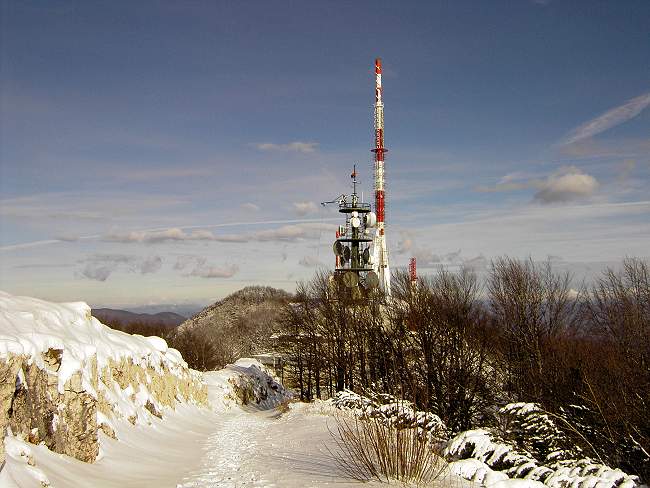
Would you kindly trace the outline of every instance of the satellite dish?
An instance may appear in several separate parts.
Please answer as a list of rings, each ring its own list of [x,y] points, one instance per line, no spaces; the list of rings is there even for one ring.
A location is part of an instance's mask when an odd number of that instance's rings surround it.
[[[366,227],[370,227],[371,228],[376,226],[377,220],[376,215],[374,212],[370,212],[366,214],[365,219],[365,223]]]
[[[343,282],[346,287],[351,288],[352,288],[357,286],[359,282],[357,274],[351,271],[347,271],[343,276]]]
[[[353,228],[357,228],[360,226],[361,222],[360,218],[355,216],[350,219],[350,222]]]
[[[344,247],[343,254],[343,260],[346,261],[350,261],[351,256],[351,252],[349,247]]]
[[[373,271],[371,271],[367,273],[365,281],[366,288],[370,290],[371,289],[377,288],[379,285],[379,280],[378,275]]]
[[[333,250],[335,255],[340,256],[343,254],[343,246],[341,242],[337,240],[337,241],[334,242],[333,246]]]
[[[362,256],[362,260],[364,263],[368,263],[370,259],[370,253],[369,248],[366,248],[363,252]]]

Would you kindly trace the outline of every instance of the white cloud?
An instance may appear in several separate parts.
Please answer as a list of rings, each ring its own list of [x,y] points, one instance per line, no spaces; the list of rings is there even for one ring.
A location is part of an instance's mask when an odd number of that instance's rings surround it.
[[[302,266],[311,268],[319,266],[323,264],[316,256],[308,255],[310,256],[305,256],[299,260],[299,264]]]
[[[319,143],[315,142],[307,142],[296,141],[282,144],[270,143],[261,143],[255,144],[256,148],[262,151],[296,152],[301,153],[314,153],[318,149]]]
[[[215,266],[208,263],[206,258],[202,256],[190,255],[180,255],[177,259],[172,269],[184,272],[182,276],[190,277],[192,276],[206,278],[229,278],[233,276],[239,271],[239,267],[236,265],[232,265],[221,267]]]
[[[197,256],[189,255],[181,255],[183,256],[178,256],[176,261],[174,265],[173,264],[173,269],[178,271],[182,271],[189,267],[197,261]]]
[[[115,174],[116,177],[133,181],[147,181],[161,179],[171,179],[175,180],[187,178],[205,177],[214,174],[214,169],[210,168],[191,168],[181,167],[175,168],[155,168],[127,171],[121,171]]]
[[[249,211],[256,212],[260,210],[260,207],[254,203],[248,202],[241,205],[241,207],[245,210]]]
[[[537,178],[525,179],[528,175],[521,173],[514,173],[504,176],[495,186],[478,186],[475,191],[484,192],[500,192],[515,191],[527,189],[536,189],[533,200],[542,203],[556,203],[567,202],[591,196],[597,191],[600,186],[597,179],[574,166],[567,166],[561,168],[554,173],[545,178]]]
[[[317,239],[327,232],[335,233],[336,225],[332,224],[318,223],[304,223],[306,224],[286,225],[275,229],[263,230],[251,234],[251,239],[259,241],[288,241],[308,239]]]
[[[405,254],[409,252],[414,246],[414,241],[412,236],[410,232],[402,232],[402,236],[400,242],[399,240],[397,252],[399,254]]]
[[[160,256],[141,257],[137,256],[121,254],[95,254],[81,261],[86,264],[83,269],[75,274],[79,277],[99,281],[106,281],[114,271],[121,270],[132,273],[148,274],[157,272],[161,269],[163,260]]]
[[[99,266],[88,263],[85,267],[80,273],[80,276],[92,280],[104,282],[109,277],[113,270],[110,266]]]
[[[115,233],[104,236],[103,240],[108,242],[131,243],[148,243],[152,244],[173,241],[211,241],[218,240],[218,237],[208,230],[195,230],[187,233],[178,228],[170,228],[165,230],[151,231],[135,231],[123,234]]]
[[[479,272],[485,270],[488,266],[489,262],[487,258],[481,254],[475,257],[463,260],[463,266],[472,270]]]
[[[178,236],[178,228],[166,229],[156,229],[135,231],[124,234],[114,232],[106,235],[91,235],[79,236],[78,240],[92,240],[99,239],[107,241],[124,243],[135,242],[144,242],[150,238],[156,239],[167,235],[170,241],[176,240],[172,236]],[[215,228],[295,223],[299,225],[316,226],[322,230],[334,230],[336,226],[325,224],[326,221],[341,221],[337,218],[320,218],[318,223],[314,222],[315,219],[290,219],[242,222],[230,222],[226,223],[185,226],[179,229],[192,229]],[[186,235],[190,238],[181,240],[211,240],[221,242],[247,242],[256,239],[256,233],[221,235],[214,235],[212,239],[207,238],[209,234],[191,233]],[[65,242],[61,239],[48,239],[0,246],[0,252],[12,251],[44,246]],[[304,237],[317,237],[317,233],[305,233]],[[2,209],[2,201],[0,201],[0,209]]]
[[[192,276],[206,278],[229,278],[235,275],[239,270],[238,265],[233,265],[222,267],[208,265],[204,263],[195,267],[187,276]]]
[[[302,202],[296,202],[292,203],[294,212],[300,216],[304,216],[310,214],[316,213],[318,207],[315,202],[309,201],[304,201]]]
[[[622,105],[614,108],[591,120],[579,126],[571,132],[563,143],[565,145],[572,144],[583,139],[591,137],[623,123],[637,116],[646,108],[650,105],[650,93],[646,93],[628,101]]]
[[[539,190],[534,196],[534,200],[544,204],[553,203],[567,202],[593,195],[597,190],[599,186],[598,182],[593,176],[589,175],[574,167],[568,167],[561,169],[539,185]]]
[[[145,259],[139,264],[140,273],[143,274],[154,273],[160,270],[162,266],[162,258],[159,256],[152,256]]]

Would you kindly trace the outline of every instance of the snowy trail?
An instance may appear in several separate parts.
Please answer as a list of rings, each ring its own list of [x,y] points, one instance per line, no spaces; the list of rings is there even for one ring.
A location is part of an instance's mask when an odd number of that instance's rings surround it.
[[[189,488],[213,486],[233,487],[250,482],[248,486],[264,486],[265,481],[258,478],[258,473],[246,470],[244,465],[254,458],[257,448],[257,443],[254,439],[256,432],[264,427],[264,419],[254,414],[248,414],[242,411],[230,413],[220,420],[219,424],[214,426],[217,430],[209,436],[204,447],[206,451],[202,461],[203,465],[198,471],[189,475],[189,479],[179,486],[183,488]]]
[[[290,412],[280,415],[278,411],[235,410],[222,415],[220,422],[213,434],[209,436],[205,446],[206,452],[202,461],[203,466],[190,474],[179,487],[184,488],[290,488],[323,486],[358,487],[360,483],[344,478],[325,446],[333,447],[327,424],[333,425],[333,417],[316,413],[313,406],[294,404]],[[369,483],[364,486],[375,486]]]
[[[329,402],[293,403],[276,408],[289,398],[287,392],[256,365],[255,360],[241,360],[223,370],[204,374],[211,409],[179,404],[175,411],[165,410],[163,420],[151,416],[151,424],[132,425],[125,419],[115,420],[114,425],[118,440],[100,434],[101,456],[95,463],[87,463],[50,451],[43,445],[32,445],[14,437],[7,437],[13,454],[0,474],[0,488],[77,488],[300,488],[334,486],[342,488],[360,487],[360,483],[345,476],[328,450],[335,450],[335,443],[329,431],[336,431],[335,409]],[[239,387],[255,393],[254,407],[243,407],[237,403],[235,392]],[[385,486],[377,482],[369,482],[364,487]]]

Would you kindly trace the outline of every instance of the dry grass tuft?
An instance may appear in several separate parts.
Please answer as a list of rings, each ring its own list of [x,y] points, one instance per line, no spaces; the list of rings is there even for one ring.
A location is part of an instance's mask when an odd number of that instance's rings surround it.
[[[436,480],[444,471],[446,464],[423,435],[419,433],[417,428],[400,428],[390,425],[377,418],[353,419],[337,416],[337,431],[330,431],[337,448],[329,451],[345,474],[353,479],[364,482],[375,480],[388,483],[398,481],[418,486],[426,486]]]

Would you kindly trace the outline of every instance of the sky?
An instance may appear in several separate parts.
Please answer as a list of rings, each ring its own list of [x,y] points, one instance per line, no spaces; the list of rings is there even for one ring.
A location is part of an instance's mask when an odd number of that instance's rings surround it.
[[[207,304],[249,284],[294,289],[296,281],[309,279],[317,268],[333,267],[332,242],[340,214],[319,204],[350,190],[351,166],[356,163],[365,200],[372,200],[374,57],[382,57],[385,112],[387,236],[392,267],[402,267],[415,255],[421,275],[446,267],[470,266],[482,274],[495,257],[534,258],[588,280],[627,256],[650,257],[650,1],[586,1],[535,0],[368,2],[254,1],[128,2],[0,0],[0,290],[57,301],[85,301],[94,306],[133,307],[188,303]]]

